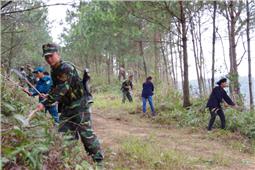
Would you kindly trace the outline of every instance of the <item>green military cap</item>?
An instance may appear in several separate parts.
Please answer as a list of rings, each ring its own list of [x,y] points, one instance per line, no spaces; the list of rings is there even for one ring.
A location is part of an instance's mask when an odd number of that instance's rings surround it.
[[[58,46],[56,44],[52,43],[48,43],[46,44],[45,44],[42,46],[43,54],[42,56],[45,57],[45,56],[53,54],[54,52],[58,52]]]

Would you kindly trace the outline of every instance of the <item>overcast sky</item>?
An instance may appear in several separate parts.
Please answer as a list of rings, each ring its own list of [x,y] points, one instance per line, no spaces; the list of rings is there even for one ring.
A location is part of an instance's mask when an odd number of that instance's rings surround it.
[[[60,42],[59,37],[62,32],[64,27],[68,27],[68,26],[65,22],[66,11],[67,9],[71,9],[71,6],[54,6],[48,7],[48,19],[51,23],[51,36],[53,37],[53,41],[57,43],[59,43]],[[209,59],[206,62],[208,75],[207,79],[211,77],[210,73],[211,67],[211,53],[212,49],[211,40],[212,34],[211,36],[211,31],[207,31],[207,33],[203,35],[204,56]],[[221,41],[217,41],[216,48],[216,66],[219,70],[220,67],[225,68],[223,60],[223,53],[222,46],[220,42]],[[196,73],[195,69],[194,64],[193,52],[189,50],[189,65],[190,67],[189,71],[189,75],[190,79],[196,79]],[[247,60],[247,53],[243,60],[238,69],[240,75],[243,76],[247,76],[248,69]],[[251,42],[252,53],[251,58],[252,56],[252,64],[253,68],[252,69],[253,76],[254,78],[255,68],[255,50],[253,47],[255,43],[254,36],[253,34],[253,38]],[[62,3],[66,3],[79,2],[79,0],[44,0],[49,4]],[[227,38],[224,43],[225,55],[226,55],[227,63],[229,63],[228,58],[228,43]],[[244,50],[241,44],[237,48],[237,55],[239,59],[242,55]],[[220,69],[223,71],[221,72],[216,72],[216,76],[219,77],[228,73],[225,69]],[[193,48],[192,47],[191,42],[191,38],[188,43],[189,49]],[[218,22],[218,27],[223,29],[222,27]],[[204,44],[208,44],[208,48],[204,46],[207,46]],[[64,24],[59,24],[62,23]]]
[[[63,28],[68,26],[65,22],[66,13],[67,9],[71,9],[71,6],[67,5],[60,5],[58,6],[52,6],[48,7],[48,19],[51,23],[51,35],[53,39],[54,42],[58,43],[60,42],[59,39],[60,34],[63,32]],[[65,3],[70,3],[79,2],[79,0],[43,0],[48,4]],[[64,24],[61,24],[62,23]]]

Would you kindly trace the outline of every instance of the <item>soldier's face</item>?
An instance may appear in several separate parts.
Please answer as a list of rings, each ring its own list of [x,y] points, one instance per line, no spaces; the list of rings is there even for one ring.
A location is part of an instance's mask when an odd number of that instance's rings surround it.
[[[40,78],[39,79],[43,77],[44,76],[43,72],[36,72],[35,74],[36,78]]]
[[[46,61],[49,65],[54,67],[55,65],[59,63],[60,59],[60,55],[59,57],[58,53],[54,52],[53,54],[45,56],[45,59]]]
[[[223,88],[228,87],[228,83],[226,82],[222,83],[221,84],[221,85]]]

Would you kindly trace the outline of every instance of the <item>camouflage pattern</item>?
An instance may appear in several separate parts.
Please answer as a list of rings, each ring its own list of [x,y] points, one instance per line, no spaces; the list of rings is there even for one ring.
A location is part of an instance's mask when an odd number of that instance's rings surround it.
[[[50,105],[58,101],[61,105],[60,125],[59,130],[61,132],[66,132],[70,131],[79,134],[79,135],[87,153],[92,156],[94,161],[99,162],[103,160],[103,156],[101,151],[100,144],[97,138],[92,129],[91,124],[90,113],[91,115],[90,107],[83,93],[83,89],[82,82],[74,66],[66,62],[61,61],[57,67],[52,69],[51,74],[53,82],[53,86],[49,94],[48,98],[41,102],[46,106]]]
[[[122,99],[122,103],[125,103],[126,99],[127,97],[130,103],[131,102],[133,101],[131,91],[133,89],[133,85],[131,80],[127,79],[128,80],[123,81],[121,88],[123,96]]]
[[[123,96],[122,99],[122,103],[125,103],[126,99],[127,97],[130,103],[131,102],[133,101],[132,96],[130,91],[122,91]]]

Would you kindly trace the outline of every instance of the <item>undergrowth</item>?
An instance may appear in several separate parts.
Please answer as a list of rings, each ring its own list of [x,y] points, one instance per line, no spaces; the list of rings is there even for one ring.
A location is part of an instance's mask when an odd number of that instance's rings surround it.
[[[171,125],[182,128],[183,127],[199,128],[205,132],[210,118],[210,112],[205,108],[208,97],[200,98],[192,98],[192,105],[188,108],[182,108],[182,97],[180,93],[176,90],[172,88],[162,85],[162,87],[156,87],[155,93],[153,97],[156,113],[157,111],[158,115],[152,122],[163,125]],[[238,137],[240,133],[244,137],[241,137],[246,144],[242,147],[236,147],[245,152],[255,153],[255,112],[244,111],[235,110],[231,108],[224,108],[226,119],[226,132],[234,132]],[[95,96],[96,101],[95,102],[94,107],[99,108],[109,108],[117,110],[124,110],[128,113],[137,114],[142,114],[142,104],[140,95],[141,93],[141,87],[137,84],[133,92],[134,96],[134,102],[130,103],[122,104],[121,101],[122,95],[120,90],[115,91],[118,88],[114,87],[109,89],[105,92],[96,93]],[[220,122],[219,117],[217,117],[214,126],[216,129],[220,128]],[[224,138],[224,134],[222,132],[218,138]],[[149,106],[147,106],[147,112],[150,113]],[[230,139],[230,145],[234,142]]]
[[[2,90],[1,102],[1,168],[6,170],[11,169],[50,169],[54,170],[69,169],[83,170],[92,168],[90,160],[87,156],[81,143],[77,141],[71,142],[65,139],[65,137],[57,132],[57,128],[53,126],[53,121],[50,116],[42,112],[37,113],[37,115],[30,123],[30,127],[25,127],[20,119],[16,119],[18,114],[20,118],[25,118],[28,116],[29,110],[34,109],[37,103],[37,98],[31,98],[27,96],[21,90],[6,81],[1,83],[1,92]]]

